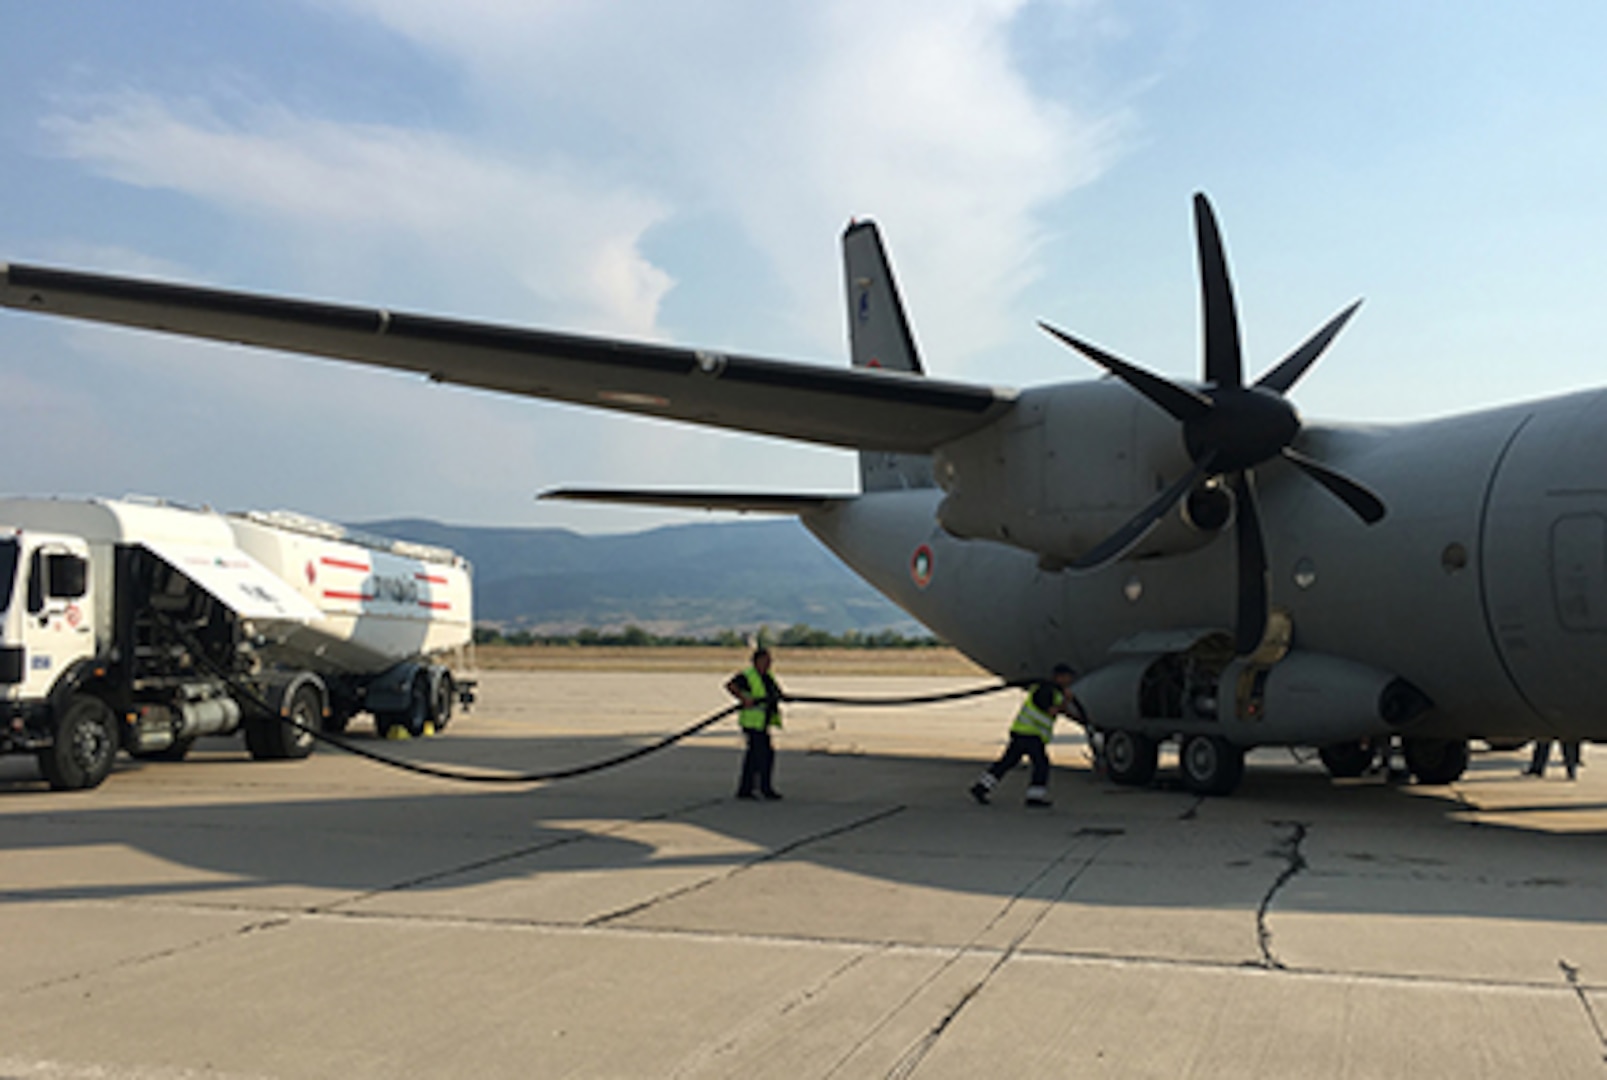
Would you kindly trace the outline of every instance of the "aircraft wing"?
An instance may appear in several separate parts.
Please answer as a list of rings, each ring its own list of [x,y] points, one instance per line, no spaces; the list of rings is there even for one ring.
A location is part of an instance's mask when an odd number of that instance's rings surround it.
[[[11,263],[0,265],[0,306],[418,372],[436,381],[843,447],[902,452],[924,452],[981,427],[1012,407],[1015,391],[872,369],[839,368],[662,345],[574,335]]]

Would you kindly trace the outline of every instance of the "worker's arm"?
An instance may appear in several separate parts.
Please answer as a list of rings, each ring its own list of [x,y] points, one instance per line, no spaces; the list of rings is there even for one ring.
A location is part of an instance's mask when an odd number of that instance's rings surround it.
[[[725,687],[741,704],[743,708],[752,708],[756,703],[749,692],[745,678],[740,673],[727,682]]]

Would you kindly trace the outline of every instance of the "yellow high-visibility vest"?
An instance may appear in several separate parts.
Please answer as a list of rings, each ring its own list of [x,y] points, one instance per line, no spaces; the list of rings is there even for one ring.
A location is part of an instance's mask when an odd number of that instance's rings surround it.
[[[1010,729],[1010,733],[1037,736],[1046,743],[1052,738],[1056,714],[1052,712],[1047,713],[1037,707],[1033,700],[1041,684],[1037,684],[1030,689]],[[1064,706],[1065,694],[1056,686],[1053,690],[1053,699],[1052,708],[1058,710]]]
[[[744,708],[739,711],[739,726],[745,729],[761,731],[771,727],[781,727],[781,722],[778,708],[772,708],[765,703],[768,693],[763,678],[756,668],[750,667],[743,672],[750,696],[757,703],[751,708]]]

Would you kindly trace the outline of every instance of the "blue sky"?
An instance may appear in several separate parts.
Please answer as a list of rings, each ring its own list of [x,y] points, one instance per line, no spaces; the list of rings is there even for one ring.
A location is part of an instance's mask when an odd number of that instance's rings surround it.
[[[881,221],[931,371],[1013,387],[1093,375],[1085,363],[1033,328],[1044,317],[1157,370],[1186,378],[1196,371],[1198,333],[1189,194],[1207,190],[1226,230],[1251,367],[1266,367],[1345,303],[1364,295],[1362,313],[1295,396],[1308,417],[1397,422],[1607,384],[1607,64],[1607,6],[1584,2],[1519,5],[1052,0],[590,2],[369,0],[67,0],[8,4],[0,57],[9,90],[0,101],[0,256],[843,364],[837,238],[852,215]],[[407,514],[473,524],[563,524],[589,531],[648,527],[663,515],[533,503],[534,493],[559,484],[851,489],[854,459],[841,453],[438,387],[397,375],[3,314],[0,319],[0,418],[13,449],[9,490],[39,493],[152,493],[228,507],[289,507],[346,521]]]

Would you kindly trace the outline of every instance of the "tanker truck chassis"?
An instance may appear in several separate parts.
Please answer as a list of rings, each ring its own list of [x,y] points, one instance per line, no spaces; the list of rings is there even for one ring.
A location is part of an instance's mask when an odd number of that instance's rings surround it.
[[[435,657],[455,650],[460,661],[473,633],[468,565],[450,551],[368,537],[289,512],[228,515],[152,502],[0,498],[0,754],[33,754],[52,789],[94,788],[110,774],[120,749],[139,759],[181,760],[199,737],[242,732],[253,759],[294,759],[312,752],[315,730],[339,734],[359,712],[371,712],[380,735],[424,735],[445,727],[455,706],[473,703],[473,685]]]

